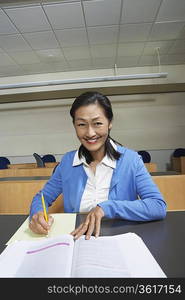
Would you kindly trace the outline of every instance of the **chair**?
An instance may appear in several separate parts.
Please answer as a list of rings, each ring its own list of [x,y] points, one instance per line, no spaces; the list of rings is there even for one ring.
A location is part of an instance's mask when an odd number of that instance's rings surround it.
[[[179,148],[175,149],[171,156],[171,165],[173,170],[177,172],[179,172],[183,174],[185,174],[185,148]]]
[[[42,158],[39,154],[35,153],[33,153],[33,155],[35,158],[37,163],[37,167],[41,168],[45,167],[45,164]]]
[[[52,172],[52,175],[55,173],[56,169],[59,164],[60,163],[57,163]]]
[[[178,157],[185,156],[185,148],[178,148],[176,149],[175,149],[172,155],[174,157]]]
[[[145,150],[141,150],[137,152],[139,153],[137,154],[141,155],[142,158],[144,163],[150,163],[151,161],[151,157],[150,153]]]
[[[42,158],[42,159],[44,163],[51,162],[56,162],[55,156],[51,154],[46,154],[48,155],[44,155]]]
[[[0,157],[0,169],[7,169],[8,168],[8,164],[10,164],[10,162],[8,158],[4,157]]]

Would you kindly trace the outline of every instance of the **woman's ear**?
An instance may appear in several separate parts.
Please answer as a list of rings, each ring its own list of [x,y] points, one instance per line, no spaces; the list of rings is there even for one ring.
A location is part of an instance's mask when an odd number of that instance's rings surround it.
[[[109,126],[109,130],[113,129],[112,128],[112,122],[110,122]]]

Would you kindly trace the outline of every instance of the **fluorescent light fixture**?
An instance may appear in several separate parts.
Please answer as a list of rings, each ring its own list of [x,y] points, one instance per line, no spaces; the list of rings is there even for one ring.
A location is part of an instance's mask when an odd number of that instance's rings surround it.
[[[60,85],[67,84],[76,84],[80,83],[99,82],[113,81],[126,80],[145,79],[163,78],[167,78],[168,73],[162,72],[164,73],[151,73],[139,74],[123,75],[107,76],[83,78],[70,79],[45,81],[31,82],[26,82],[11,84],[2,84],[0,85],[0,89],[4,89],[23,88],[31,87],[46,86]]]

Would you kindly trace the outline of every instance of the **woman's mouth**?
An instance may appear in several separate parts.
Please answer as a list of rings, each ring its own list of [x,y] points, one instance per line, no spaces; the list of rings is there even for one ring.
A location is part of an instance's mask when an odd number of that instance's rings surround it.
[[[95,144],[98,140],[100,138],[93,138],[91,139],[85,139],[85,141],[89,144]]]

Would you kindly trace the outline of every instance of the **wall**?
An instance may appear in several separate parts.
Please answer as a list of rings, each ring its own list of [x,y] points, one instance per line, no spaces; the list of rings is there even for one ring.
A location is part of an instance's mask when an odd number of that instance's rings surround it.
[[[177,93],[126,95],[109,97],[113,105],[114,117],[113,129],[111,135],[125,146],[137,150],[147,149],[152,155],[152,161],[158,163],[159,171],[164,171],[170,159],[170,156],[174,149],[180,147],[185,147],[185,92]],[[79,144],[75,134],[69,113],[71,103],[75,99],[64,99],[58,100],[41,101],[25,103],[4,104],[0,104],[0,156],[8,156],[12,163],[33,162],[34,160],[32,154],[36,152],[42,155],[49,153],[55,154],[58,161],[66,151],[78,148]]]

